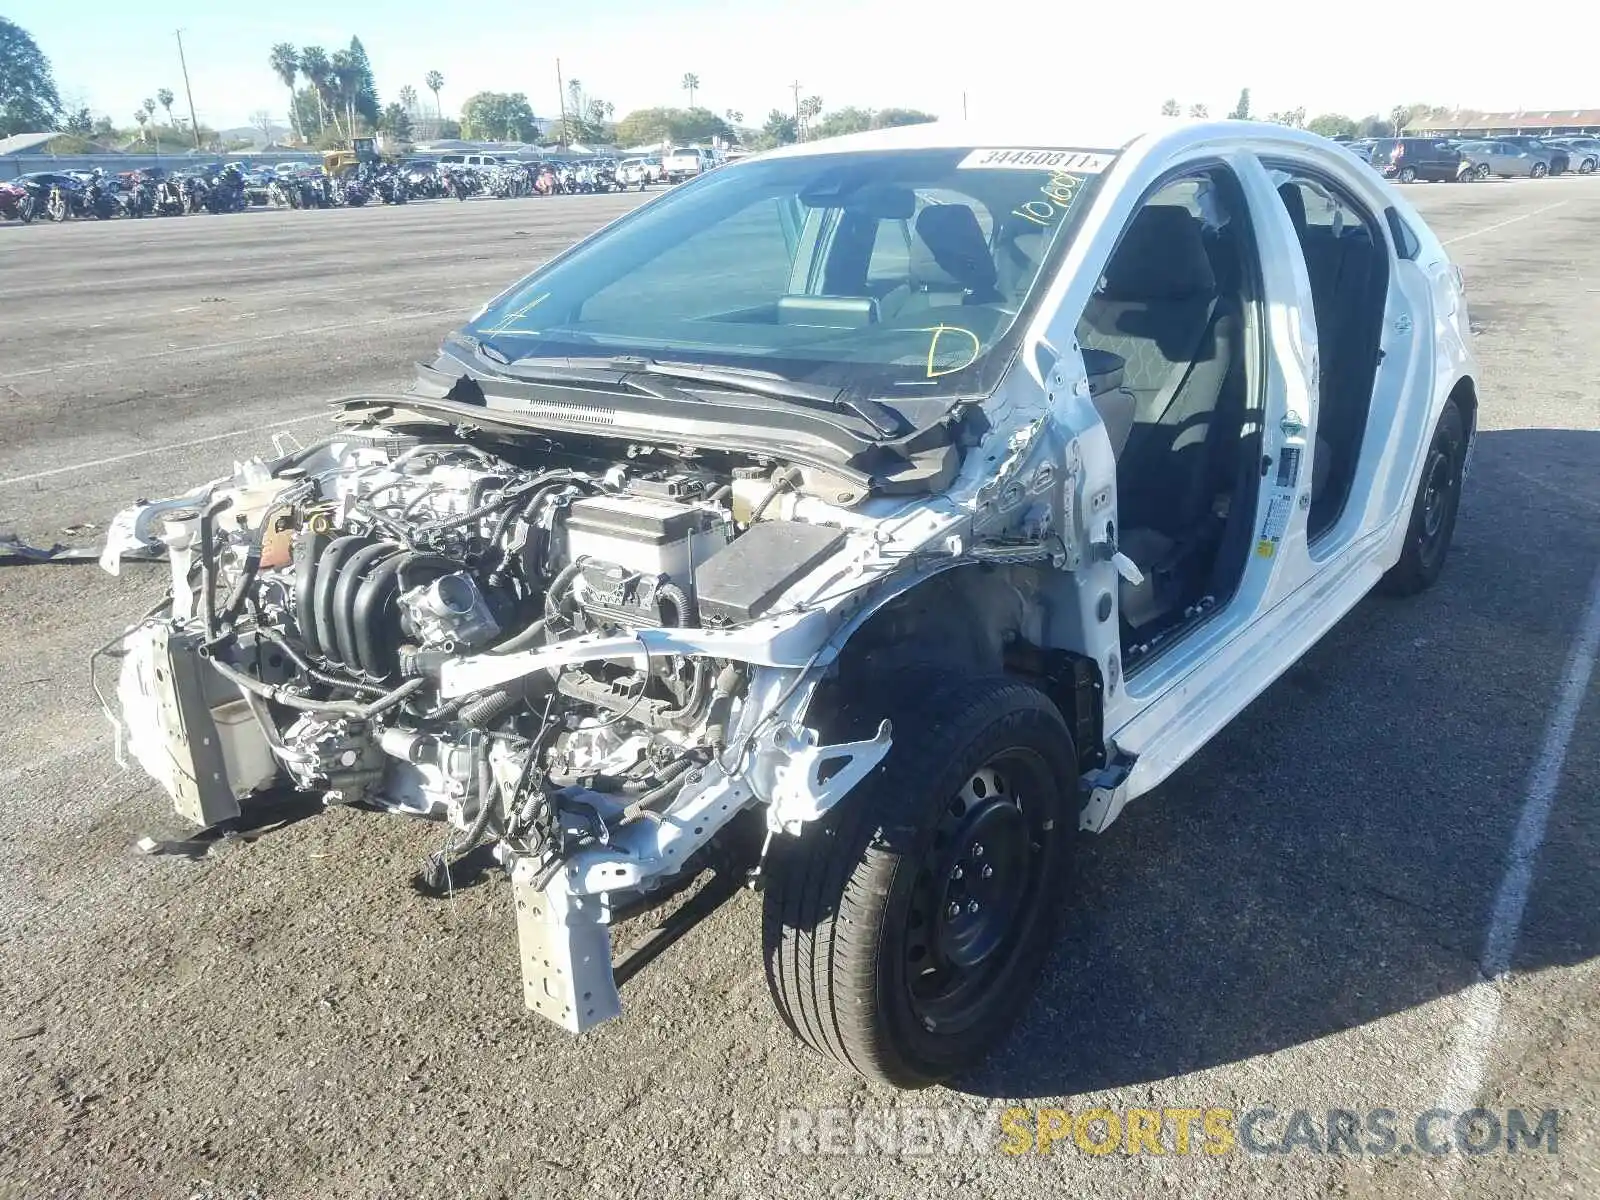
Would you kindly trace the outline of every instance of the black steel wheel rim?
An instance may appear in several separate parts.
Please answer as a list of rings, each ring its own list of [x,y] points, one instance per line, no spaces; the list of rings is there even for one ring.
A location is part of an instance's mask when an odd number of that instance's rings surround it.
[[[1444,536],[1455,495],[1455,475],[1452,457],[1447,447],[1436,445],[1432,449],[1424,471],[1421,502],[1422,514],[1421,527],[1418,534],[1419,548],[1424,557],[1430,560],[1437,554],[1444,541]]]
[[[992,755],[941,808],[929,846],[917,871],[904,939],[903,962],[908,997],[914,1017],[929,1031],[951,1033],[981,1022],[1006,985],[1008,970],[1025,938],[1040,889],[1047,845],[1056,832],[1047,811],[1053,793],[1049,768],[1034,751],[1016,748]]]

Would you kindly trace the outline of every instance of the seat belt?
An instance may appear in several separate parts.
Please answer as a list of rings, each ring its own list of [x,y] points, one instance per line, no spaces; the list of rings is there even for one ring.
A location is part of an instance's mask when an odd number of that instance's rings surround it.
[[[1174,369],[1152,403],[1151,410],[1157,425],[1171,406],[1183,386],[1188,380],[1198,360],[1198,355],[1213,327],[1220,298],[1213,296],[1208,305],[1204,322],[1200,334],[1189,355]]]

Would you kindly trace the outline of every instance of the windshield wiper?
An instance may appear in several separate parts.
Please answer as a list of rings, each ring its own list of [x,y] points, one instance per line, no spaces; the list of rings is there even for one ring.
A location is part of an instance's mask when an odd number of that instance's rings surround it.
[[[732,391],[850,411],[887,437],[904,432],[904,422],[895,411],[875,400],[845,396],[843,389],[802,383],[757,370],[728,366],[662,361],[630,356],[615,356],[607,361],[616,368],[637,374],[709,384]]]

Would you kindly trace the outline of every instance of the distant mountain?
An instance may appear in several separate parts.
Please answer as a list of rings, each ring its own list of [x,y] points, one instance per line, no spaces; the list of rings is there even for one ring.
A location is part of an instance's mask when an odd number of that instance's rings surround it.
[[[263,146],[271,142],[283,142],[293,133],[288,126],[273,124],[271,139],[263,136],[262,130],[258,127],[246,126],[220,130],[218,136],[225,142],[249,139],[253,145]]]

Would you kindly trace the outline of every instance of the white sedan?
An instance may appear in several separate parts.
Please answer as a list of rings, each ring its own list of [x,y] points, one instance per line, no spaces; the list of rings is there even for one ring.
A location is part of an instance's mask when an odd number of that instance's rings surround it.
[[[679,892],[707,868],[762,888],[765,972],[785,1024],[823,1056],[898,1087],[943,1079],[980,1061],[1028,999],[1073,886],[1076,846],[1174,773],[1373,588],[1416,594],[1443,573],[1476,429],[1479,385],[1461,276],[1410,203],[1341,146],[1276,124],[1176,122],[1134,137],[1058,124],[1027,135],[940,121],[785,147],[708,173],[619,219],[496,296],[450,335],[404,394],[350,397],[324,438],[116,517],[103,562],[134,548],[171,554],[174,590],[123,639],[117,716],[129,751],[200,825],[227,820],[272,786],[449,822],[456,828],[418,883],[446,891],[453,863],[487,842],[510,878],[528,1007],[575,1034],[622,1013],[608,927]]]

